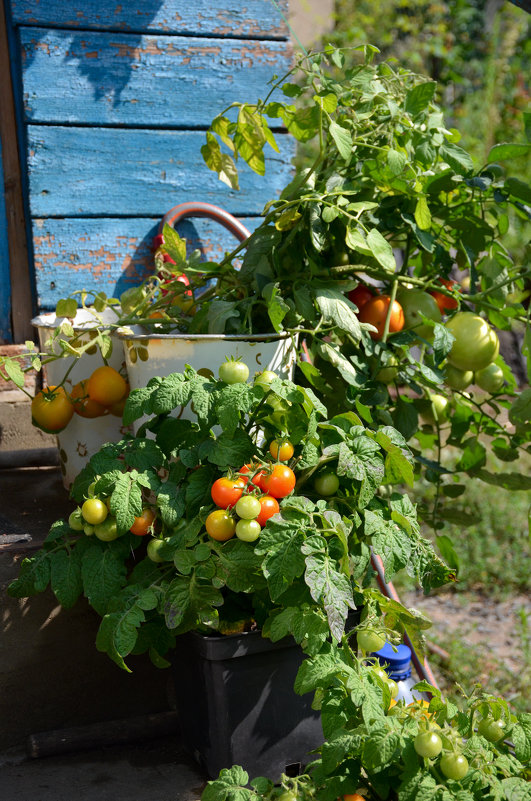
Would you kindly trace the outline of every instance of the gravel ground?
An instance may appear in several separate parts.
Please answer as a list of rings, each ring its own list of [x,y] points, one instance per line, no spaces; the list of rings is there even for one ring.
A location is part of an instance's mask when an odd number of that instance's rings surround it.
[[[433,626],[427,633],[427,638],[435,641],[440,647],[450,650],[452,642],[457,639],[461,640],[463,649],[473,649],[480,658],[480,675],[474,678],[487,686],[493,670],[502,662],[506,669],[515,675],[531,667],[531,663],[522,643],[531,636],[531,597],[523,595],[515,596],[504,601],[496,601],[485,596],[472,593],[461,593],[441,592],[433,596],[426,597],[420,592],[403,593],[401,601],[407,606],[418,609],[433,621]]]

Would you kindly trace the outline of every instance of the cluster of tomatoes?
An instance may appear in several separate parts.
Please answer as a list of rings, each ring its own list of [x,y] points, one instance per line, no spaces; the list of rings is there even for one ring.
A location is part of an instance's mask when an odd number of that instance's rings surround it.
[[[285,463],[293,456],[294,450],[292,443],[287,440],[274,440],[270,443],[269,451],[276,463],[245,464],[233,477],[228,476],[217,479],[211,487],[211,498],[218,508],[210,513],[205,522],[207,532],[212,539],[222,542],[229,540],[234,536],[246,542],[255,542],[269,519],[279,511],[279,500],[290,494],[295,486],[296,478],[292,469]]]
[[[452,295],[433,289],[428,292],[421,289],[412,288],[400,290],[391,306],[391,296],[380,294],[378,288],[360,284],[347,295],[357,307],[360,321],[374,326],[376,330],[370,333],[375,341],[383,339],[388,317],[388,334],[410,329],[422,339],[429,341],[433,340],[433,326],[425,322],[425,318],[436,323],[442,323],[444,315],[453,314],[444,324],[454,339],[445,367],[446,383],[449,388],[460,391],[465,389],[473,383],[491,394],[499,391],[505,382],[502,369],[494,363],[499,353],[499,341],[496,333],[485,319],[470,311],[456,311],[459,307],[458,292],[460,288],[457,282],[440,278],[439,284]],[[375,375],[378,380],[388,383],[394,380],[398,372],[398,360],[393,358]]]
[[[91,485],[88,498],[70,514],[68,521],[70,528],[75,531],[83,532],[88,536],[94,535],[102,541],[112,541],[120,536],[117,525],[117,521],[110,508],[110,499],[92,496],[93,486]],[[136,517],[129,531],[137,536],[144,536],[152,532],[156,514],[151,508],[147,507],[142,510],[142,514]]]
[[[118,371],[107,365],[102,365],[95,370],[88,379],[81,380],[73,386],[72,390],[68,393],[63,386],[48,386],[36,394],[31,403],[32,421],[38,427],[49,433],[57,433],[63,430],[75,414],[85,418],[93,418],[108,414],[121,417],[129,391],[129,384]]]

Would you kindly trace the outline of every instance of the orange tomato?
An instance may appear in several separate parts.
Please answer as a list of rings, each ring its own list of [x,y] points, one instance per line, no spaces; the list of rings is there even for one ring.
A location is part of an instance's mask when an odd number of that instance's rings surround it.
[[[31,405],[32,421],[33,425],[40,428],[48,433],[57,433],[64,429],[70,421],[74,413],[74,407],[70,399],[62,386],[50,386],[38,392],[32,400]]]
[[[88,394],[87,387],[88,379],[80,381],[74,385],[70,394],[70,398],[74,406],[75,413],[84,418],[95,418],[106,413],[106,407],[92,399]]]
[[[122,399],[126,393],[127,389],[127,383],[117,370],[107,365],[103,365],[95,370],[87,381],[87,391],[91,399],[105,406],[110,406]]]
[[[367,301],[361,309],[358,316],[361,322],[372,324],[378,330],[375,332],[371,332],[371,337],[376,340],[382,339],[383,335],[388,311],[391,298],[387,295],[381,295],[373,298]],[[389,325],[389,333],[397,332],[402,330],[404,326],[404,314],[401,305],[394,300],[391,310]]]
[[[441,293],[436,290],[430,290],[429,294],[433,297],[437,304],[441,313],[444,314],[447,312],[458,308],[458,303],[457,299],[448,296]],[[443,285],[446,289],[451,290],[455,288],[460,288],[456,281],[439,278],[439,283]]]

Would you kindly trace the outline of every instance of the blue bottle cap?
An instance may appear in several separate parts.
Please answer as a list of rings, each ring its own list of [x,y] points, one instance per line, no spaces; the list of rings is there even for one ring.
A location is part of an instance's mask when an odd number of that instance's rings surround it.
[[[407,678],[411,673],[411,650],[406,644],[401,644],[394,646],[387,641],[384,646],[378,651],[372,653],[371,655],[377,658],[380,663],[386,670],[391,678]]]

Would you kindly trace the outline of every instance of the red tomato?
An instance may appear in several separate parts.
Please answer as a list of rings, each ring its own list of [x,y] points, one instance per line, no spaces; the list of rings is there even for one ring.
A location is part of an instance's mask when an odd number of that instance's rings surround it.
[[[349,299],[359,310],[370,300],[380,292],[375,288],[373,289],[361,283],[347,294]]]
[[[377,331],[370,334],[373,339],[378,340],[382,339],[384,331],[387,314],[390,302],[390,297],[386,295],[375,297],[365,303],[359,314],[359,318],[361,322],[369,323],[376,327]],[[403,310],[400,304],[394,300],[391,311],[389,327],[389,334],[403,330],[405,320]]]
[[[232,479],[223,477],[216,480],[212,486],[211,491],[211,495],[212,499],[217,506],[223,509],[229,508],[235,505],[242,495],[245,485],[244,479],[238,478]]]
[[[261,483],[264,491],[275,498],[281,498],[285,497],[291,493],[295,487],[296,479],[294,472],[287,466],[283,464],[275,464],[269,473],[265,473]]]
[[[257,522],[263,527],[270,518],[275,514],[279,512],[279,505],[277,499],[269,495],[264,495],[259,498],[261,508],[260,512],[256,518]]]
[[[261,470],[258,465],[250,463],[245,465],[240,468],[239,473],[244,475],[243,479],[247,484],[252,483],[258,488],[263,489],[262,482],[265,472],[262,468]],[[252,479],[246,479],[245,475],[249,473],[254,474]]]
[[[457,299],[448,296],[441,293],[436,290],[430,290],[429,293],[435,300],[441,313],[444,314],[448,311],[458,308],[458,303]],[[439,278],[439,283],[443,285],[446,289],[451,290],[459,288],[459,284],[456,281]]]
[[[155,518],[155,514],[153,510],[145,507],[140,515],[135,518],[134,522],[130,529],[133,534],[137,536],[144,536],[148,534]]]

